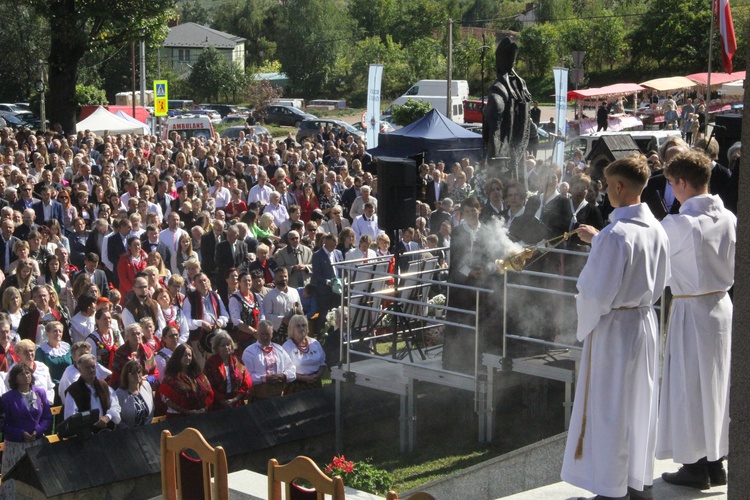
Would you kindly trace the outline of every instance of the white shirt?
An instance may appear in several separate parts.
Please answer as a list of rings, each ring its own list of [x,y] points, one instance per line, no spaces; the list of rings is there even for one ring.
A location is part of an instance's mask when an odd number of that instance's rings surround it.
[[[260,344],[257,341],[246,348],[242,356],[242,362],[246,367],[250,374],[253,384],[261,384],[266,382],[267,370],[265,361],[265,357]],[[288,383],[296,379],[296,372],[295,367],[286,351],[282,347],[275,343],[271,343],[276,360],[276,368],[272,374],[285,374]]]
[[[225,187],[218,189],[214,186],[209,189],[209,191],[216,201],[216,209],[224,209],[228,205],[231,200],[231,195],[228,189]]]
[[[374,214],[369,220],[365,220],[365,216],[364,214],[357,217],[354,221],[351,226],[355,233],[356,242],[358,242],[362,235],[367,234],[371,236],[373,241],[376,241],[378,234],[382,232],[378,226],[377,215]]]
[[[83,341],[92,333],[96,330],[95,316],[87,317],[82,314],[82,312],[78,312],[71,320],[71,329],[70,331],[72,343]]]
[[[216,296],[219,311],[215,310],[213,302],[210,293],[203,297],[203,310],[204,314],[202,319],[192,319],[192,306],[189,300],[186,298],[183,303],[183,312],[188,324],[189,330],[196,330],[202,326],[202,321],[206,321],[212,325],[216,324],[218,327],[223,328],[228,324],[229,316],[221,299]]]
[[[104,236],[102,240],[101,251],[101,260],[104,264],[110,271],[115,272],[114,265],[109,259],[108,251],[107,247],[109,238],[113,237],[115,235],[119,236],[119,232],[110,232]]]
[[[274,330],[277,331],[280,327],[284,316],[291,310],[295,303],[302,303],[296,288],[288,287],[286,292],[283,292],[277,288],[274,288],[265,295],[262,305],[265,318],[272,322]]]
[[[302,353],[292,339],[288,339],[281,347],[286,351],[295,367],[296,374],[309,375],[315,374],[321,367],[326,366],[325,353],[320,343],[316,340],[308,337],[309,344],[307,353]]]
[[[248,206],[253,202],[267,204],[270,202],[270,196],[273,191],[273,189],[267,184],[261,187],[258,183],[250,189],[247,202]]]
[[[114,390],[108,386],[110,397],[110,407],[105,414],[109,417],[111,422],[115,425],[119,424],[121,419],[121,410],[119,402]],[[72,396],[68,393],[65,398],[64,409],[64,418],[66,419],[78,412],[78,408]],[[86,383],[86,386],[91,393],[91,397],[90,410],[99,409],[100,417],[104,415],[102,409],[101,403],[94,388]]]
[[[50,372],[48,367],[40,361],[35,361],[34,378],[34,387],[44,390],[47,397],[48,402],[52,407],[54,400],[54,383],[52,380]],[[9,391],[10,387],[7,383],[7,374],[4,374],[5,389],[3,393]],[[13,363],[11,367],[17,363]]]
[[[157,303],[157,317],[156,332],[161,333],[166,325],[161,307]],[[125,326],[136,322],[132,312],[128,308],[123,308],[122,315],[122,321]]]
[[[275,225],[279,228],[287,219],[288,221],[289,215],[287,209],[280,203],[277,205],[270,204],[264,209],[264,213],[269,213],[273,216]]]
[[[168,227],[160,232],[159,237],[159,241],[165,244],[170,250],[171,255],[170,262],[170,271],[174,274],[179,274],[176,262],[178,251],[179,240],[183,234],[187,235],[187,232],[180,228],[174,231]]]
[[[80,378],[80,373],[75,365],[69,365],[64,372],[58,385],[58,394],[60,397],[61,401],[65,401],[66,394],[65,393],[69,386]],[[97,364],[97,370],[96,374],[97,378],[104,380],[113,373],[110,370],[98,363]]]

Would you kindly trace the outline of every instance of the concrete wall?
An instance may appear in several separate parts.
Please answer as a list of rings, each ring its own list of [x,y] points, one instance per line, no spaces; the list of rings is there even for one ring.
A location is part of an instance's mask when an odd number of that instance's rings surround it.
[[[491,500],[554,483],[559,482],[567,433],[563,433],[468,468],[419,487],[417,491],[425,491],[439,499],[459,498],[477,500]],[[407,498],[411,492],[399,493],[400,497]]]

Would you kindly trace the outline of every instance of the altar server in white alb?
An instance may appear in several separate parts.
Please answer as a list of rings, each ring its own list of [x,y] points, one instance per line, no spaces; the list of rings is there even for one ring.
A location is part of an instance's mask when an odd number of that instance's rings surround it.
[[[567,482],[595,493],[598,498],[649,497],[652,483],[657,420],[659,351],[658,346],[658,321],[653,306],[664,290],[669,274],[669,245],[665,231],[646,205],[640,202],[640,195],[649,177],[649,170],[644,156],[632,156],[612,163],[605,170],[609,200],[615,209],[610,216],[611,223],[600,232],[584,224],[575,231],[583,241],[592,243],[591,253],[577,283],[578,339],[584,342],[581,364],[561,476]]]
[[[727,484],[727,475],[721,461],[728,452],[729,392],[731,345],[732,302],[727,292],[733,284],[736,237],[736,217],[724,207],[721,198],[709,194],[708,189],[711,171],[711,160],[698,151],[677,155],[665,169],[665,175],[681,205],[679,214],[669,215],[661,222],[670,240],[671,276],[669,284],[673,293],[663,371],[656,458],[669,459],[684,465],[675,473],[663,473],[663,479],[668,482],[703,489]]]

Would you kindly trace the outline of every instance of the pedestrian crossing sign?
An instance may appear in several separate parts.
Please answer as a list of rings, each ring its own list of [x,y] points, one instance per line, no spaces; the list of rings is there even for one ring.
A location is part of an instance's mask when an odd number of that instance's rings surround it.
[[[167,116],[168,112],[168,80],[158,80],[154,82],[154,93],[155,97],[154,102],[154,116]]]

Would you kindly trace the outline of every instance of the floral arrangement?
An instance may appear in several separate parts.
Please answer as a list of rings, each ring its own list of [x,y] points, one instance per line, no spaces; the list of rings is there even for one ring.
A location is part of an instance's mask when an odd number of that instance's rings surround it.
[[[427,312],[429,317],[437,317],[441,318],[445,316],[445,310],[436,308],[430,306],[434,305],[439,306],[446,306],[446,296],[442,294],[438,294],[428,300],[428,310]]]
[[[356,489],[374,494],[379,494],[384,495],[392,486],[393,482],[389,473],[373,466],[366,461],[355,462],[346,460],[344,455],[334,456],[331,462],[325,467],[325,472],[329,477],[340,476],[346,486]]]

